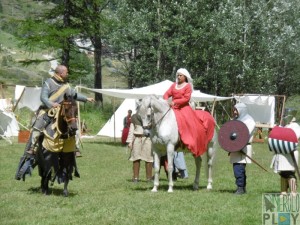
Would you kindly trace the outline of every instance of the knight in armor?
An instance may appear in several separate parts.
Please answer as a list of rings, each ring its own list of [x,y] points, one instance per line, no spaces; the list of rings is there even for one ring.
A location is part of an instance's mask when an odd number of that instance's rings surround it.
[[[131,150],[131,155],[129,159],[129,160],[133,162],[133,176],[132,181],[135,183],[139,182],[140,160],[145,161],[146,178],[148,182],[152,180],[152,176],[153,158],[152,143],[150,137],[150,130],[146,129],[147,128],[144,129],[142,124],[142,120],[139,115],[135,114],[131,116],[131,122],[129,130],[129,133],[126,141],[128,144],[128,146]]]
[[[63,100],[65,94],[74,96],[76,93],[77,95],[76,101],[89,102],[94,102],[94,98],[89,98],[79,93],[77,94],[73,88],[71,88],[68,82],[68,70],[66,66],[62,65],[58,65],[55,70],[55,74],[50,78],[45,81],[42,87],[40,99],[41,99],[42,104],[36,114],[36,119],[32,125],[30,144],[26,146],[29,148],[26,152],[30,155],[34,155],[39,147],[39,138],[41,135],[43,130],[51,121],[51,117],[49,117],[48,112],[51,108],[56,108],[60,106],[60,104]]]
[[[280,174],[281,196],[286,195],[289,189],[292,196],[296,196],[297,192],[297,182],[295,172],[295,166],[299,166],[298,165],[298,150],[296,149],[290,154],[275,154],[273,157],[271,165],[273,168],[274,172]],[[282,124],[285,128],[291,128],[295,133],[298,140],[300,137],[300,125],[296,122],[296,118],[297,110],[290,108],[286,108],[284,114]],[[292,157],[292,153],[294,156],[296,161],[296,165],[294,163]]]
[[[251,142],[252,144],[253,135],[255,127],[255,122],[253,118],[248,114],[247,106],[243,103],[238,103],[234,106],[233,111],[234,119],[243,122],[247,127],[249,131],[250,137],[249,141],[245,147],[240,151],[232,152],[230,154],[230,161],[233,165],[233,170],[236,182],[235,182],[237,186],[237,191],[236,189],[235,194],[245,194],[246,192],[246,165],[252,161],[246,156],[246,155],[250,157],[251,159],[252,151],[252,147]]]

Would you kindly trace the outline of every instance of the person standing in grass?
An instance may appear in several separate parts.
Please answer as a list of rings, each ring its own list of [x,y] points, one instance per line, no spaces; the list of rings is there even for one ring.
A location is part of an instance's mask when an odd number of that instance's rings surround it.
[[[126,145],[126,142],[128,135],[131,122],[131,120],[132,110],[128,110],[128,113],[126,117],[124,117],[123,122],[123,127],[121,140],[123,145]]]
[[[275,173],[279,173],[280,177],[281,192],[281,196],[286,195],[287,195],[288,189],[289,189],[293,197],[297,195],[297,181],[295,173],[295,166],[298,166],[298,158],[299,154],[297,149],[290,154],[275,154],[272,160],[271,166],[272,166]],[[289,128],[293,130],[295,133],[298,140],[300,137],[300,127],[298,123],[297,124],[296,119],[295,117],[297,113],[297,110],[290,108],[286,108],[285,111],[283,119],[283,124],[285,128]],[[294,154],[296,161],[297,165],[294,165],[293,159],[291,154]]]
[[[139,115],[135,114],[131,116],[131,122],[129,130],[129,133],[126,141],[128,144],[129,149],[131,149],[131,155],[129,159],[129,160],[133,162],[133,175],[132,180],[135,184],[141,180],[139,179],[140,163],[141,161],[145,161],[146,177],[147,181],[151,181],[152,180],[152,176],[153,158],[152,143],[150,137],[150,132],[146,129],[144,130],[142,125],[142,121]]]
[[[247,127],[249,131],[250,137],[248,144],[242,149],[240,151],[232,152],[230,154],[230,161],[233,165],[233,169],[235,180],[237,187],[236,192],[235,190],[234,194],[239,194],[237,195],[244,194],[246,193],[246,178],[247,180],[246,171],[246,164],[251,163],[251,160],[244,155],[247,154],[250,158],[252,154],[252,147],[251,142],[252,144],[253,135],[255,127],[255,122],[253,118],[248,114],[247,107],[244,103],[237,103],[234,107],[233,111],[234,119],[243,122]]]

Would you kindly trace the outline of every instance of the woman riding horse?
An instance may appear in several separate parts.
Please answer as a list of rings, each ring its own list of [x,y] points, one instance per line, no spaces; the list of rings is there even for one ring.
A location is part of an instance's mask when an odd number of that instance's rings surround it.
[[[177,70],[176,76],[177,76],[176,80],[166,92],[163,97],[167,101],[171,96],[173,100],[169,102],[170,107],[174,110],[181,140],[186,147],[197,157],[202,155],[203,153],[207,151],[207,146],[209,142],[212,138],[214,133],[214,126],[209,126],[205,123],[211,116],[206,114],[204,111],[197,110],[193,110],[190,105],[190,101],[193,88],[193,81],[189,72],[186,69],[182,68]]]
[[[208,166],[209,176],[207,189],[211,189],[212,178],[211,175],[212,159],[214,156],[215,145],[209,145],[210,141],[216,141],[213,139],[215,132],[215,122],[213,117],[207,112],[199,110],[194,110],[189,106],[192,90],[191,76],[186,69],[178,69],[177,74],[178,78],[176,83],[174,83],[164,95],[164,99],[160,99],[155,96],[150,96],[143,98],[137,112],[141,116],[144,127],[151,127],[151,139],[153,144],[154,160],[155,173],[154,180],[154,186],[151,192],[156,192],[159,185],[159,180],[160,158],[167,154],[168,162],[168,171],[169,187],[168,192],[173,192],[173,182],[172,175],[173,169],[174,151],[179,147],[187,147],[191,152],[195,158],[196,170],[195,180],[193,186],[194,190],[199,189],[199,182],[201,162],[201,155],[208,151]],[[171,103],[164,101],[170,97],[173,97]]]

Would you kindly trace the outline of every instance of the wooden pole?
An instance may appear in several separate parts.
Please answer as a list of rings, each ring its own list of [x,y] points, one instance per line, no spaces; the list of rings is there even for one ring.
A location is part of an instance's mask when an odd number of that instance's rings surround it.
[[[25,87],[26,88],[25,86],[21,94],[16,103],[13,107],[12,111],[14,112],[17,107],[17,106],[23,95],[25,91]]]
[[[299,168],[297,164],[296,157],[295,159],[294,151],[293,151],[289,154],[291,154],[292,160],[294,164],[295,170],[297,173],[299,179],[300,177],[300,173]]]

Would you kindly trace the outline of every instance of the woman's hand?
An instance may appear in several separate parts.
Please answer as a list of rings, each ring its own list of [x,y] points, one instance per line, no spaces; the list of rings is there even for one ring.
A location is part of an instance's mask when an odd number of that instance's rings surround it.
[[[171,107],[175,105],[176,104],[172,101],[170,102],[169,103],[170,108]]]

